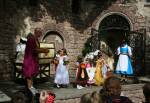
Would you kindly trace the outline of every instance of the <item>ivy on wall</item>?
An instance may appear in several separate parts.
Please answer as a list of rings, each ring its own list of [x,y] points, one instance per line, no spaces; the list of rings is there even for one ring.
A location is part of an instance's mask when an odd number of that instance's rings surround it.
[[[92,37],[88,38],[84,45],[84,47],[82,51],[82,55],[84,56],[90,52],[92,52],[92,38],[90,38]]]

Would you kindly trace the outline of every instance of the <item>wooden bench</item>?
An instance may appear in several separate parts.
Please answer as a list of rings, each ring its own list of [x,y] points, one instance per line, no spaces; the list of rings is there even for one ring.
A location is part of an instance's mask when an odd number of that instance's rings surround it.
[[[50,61],[45,62],[41,61],[39,61],[39,73],[36,77],[36,78],[41,79],[46,78],[50,78]],[[23,79],[23,63],[21,62],[15,62],[14,65],[14,78],[15,80],[19,79]]]
[[[53,57],[54,59],[55,52],[55,48],[54,43],[46,43],[40,42],[40,48],[45,48],[49,49],[49,52],[47,54],[43,53],[39,53],[38,55],[39,61],[39,74],[35,77],[41,79],[46,78],[50,78],[50,62]],[[23,70],[22,65],[23,67],[23,62],[20,61],[23,61],[24,55],[20,55],[19,57],[16,57],[16,62],[14,64],[14,77],[15,81],[17,79],[23,78]]]

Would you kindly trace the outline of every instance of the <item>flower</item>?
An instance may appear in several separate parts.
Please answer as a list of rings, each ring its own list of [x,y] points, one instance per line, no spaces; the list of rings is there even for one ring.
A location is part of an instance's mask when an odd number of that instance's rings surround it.
[[[95,56],[97,56],[100,51],[101,50],[96,50],[94,53]]]
[[[70,64],[69,63],[69,61],[64,61],[64,65]]]
[[[66,57],[64,57],[63,61],[65,62],[62,64],[67,65],[69,63],[69,59]]]
[[[86,68],[86,65],[83,63],[81,63],[80,66],[83,70],[84,69]]]
[[[100,51],[101,50],[97,50],[93,52],[91,52],[85,56],[85,59],[89,58],[90,59],[94,59],[95,55],[96,57]]]

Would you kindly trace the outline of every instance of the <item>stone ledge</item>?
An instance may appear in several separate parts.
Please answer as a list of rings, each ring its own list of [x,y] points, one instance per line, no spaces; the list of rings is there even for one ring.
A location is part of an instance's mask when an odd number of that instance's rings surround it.
[[[0,103],[8,102],[11,101],[11,98],[1,91],[0,92]]]

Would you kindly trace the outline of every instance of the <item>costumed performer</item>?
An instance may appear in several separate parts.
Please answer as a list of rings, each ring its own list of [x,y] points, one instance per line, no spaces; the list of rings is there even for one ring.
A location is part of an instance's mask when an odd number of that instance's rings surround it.
[[[24,58],[23,65],[23,74],[25,78],[27,81],[27,86],[31,92],[35,95],[38,91],[33,87],[33,80],[32,80],[34,76],[36,76],[39,72],[39,66],[38,53],[47,53],[50,51],[46,48],[40,48],[40,44],[39,43],[38,38],[41,36],[42,32],[41,28],[35,28],[34,33],[34,35],[29,34],[31,35],[27,37],[27,41],[26,45]]]
[[[116,71],[114,71],[118,74],[120,74],[124,76],[125,77],[128,75],[133,75],[133,69],[131,64],[131,60],[132,52],[131,47],[127,44],[125,40],[123,40],[121,44],[118,48],[117,51],[118,56],[119,54],[119,58],[117,64]],[[128,80],[125,78],[121,79],[124,80]]]

